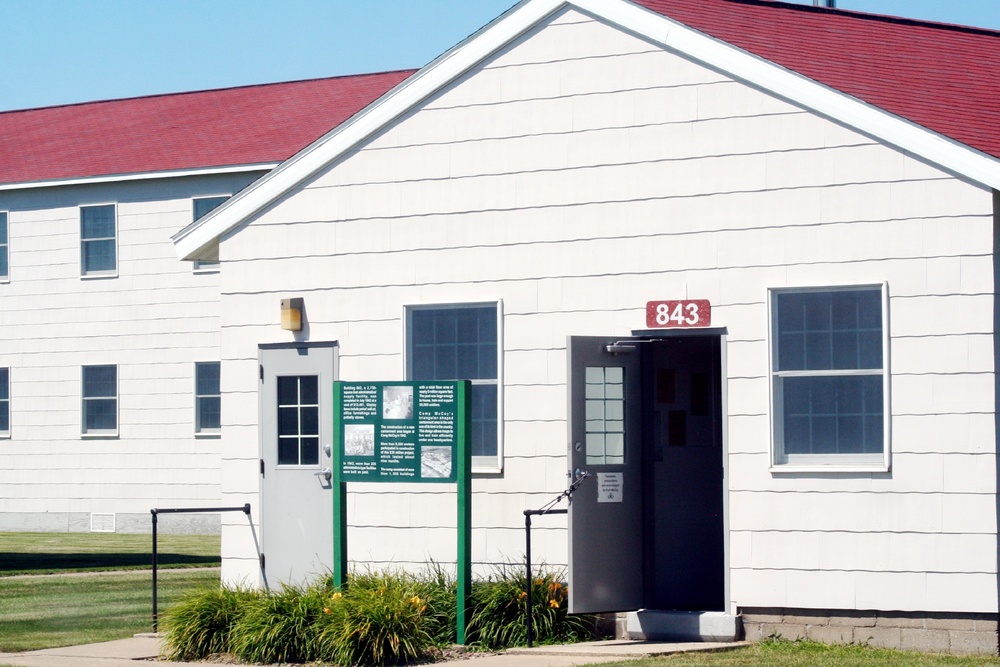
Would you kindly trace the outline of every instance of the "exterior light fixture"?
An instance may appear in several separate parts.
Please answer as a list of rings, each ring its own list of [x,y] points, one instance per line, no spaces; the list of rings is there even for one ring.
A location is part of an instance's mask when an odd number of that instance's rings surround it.
[[[303,298],[288,298],[281,300],[281,329],[291,331],[300,331],[302,327],[302,313],[304,306],[304,302]]]

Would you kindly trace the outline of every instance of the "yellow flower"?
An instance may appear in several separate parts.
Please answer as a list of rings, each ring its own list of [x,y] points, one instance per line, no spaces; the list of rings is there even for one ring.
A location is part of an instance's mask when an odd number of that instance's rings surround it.
[[[539,586],[543,585],[544,581],[543,579],[537,579],[535,583],[535,584]]]
[[[416,606],[420,605],[422,601],[421,600],[418,596],[414,596],[410,599],[411,605],[412,603],[415,607]]]
[[[324,606],[323,611],[325,614],[329,614],[332,613],[330,608],[325,607]]]
[[[526,596],[527,598],[527,592],[523,591],[522,590],[519,594],[519,599],[524,599]]]
[[[332,599],[333,600],[338,600],[342,598],[342,593],[338,591],[333,594]]]
[[[552,608],[559,608],[560,604],[558,600],[553,599],[549,601],[549,606]]]

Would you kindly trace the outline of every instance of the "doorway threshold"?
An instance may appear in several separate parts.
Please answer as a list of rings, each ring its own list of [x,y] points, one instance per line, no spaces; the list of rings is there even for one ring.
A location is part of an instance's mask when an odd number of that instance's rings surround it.
[[[682,642],[735,642],[743,636],[741,616],[717,611],[696,612],[692,611],[642,610],[636,612],[628,612],[626,620],[626,633],[628,638],[633,639]]]

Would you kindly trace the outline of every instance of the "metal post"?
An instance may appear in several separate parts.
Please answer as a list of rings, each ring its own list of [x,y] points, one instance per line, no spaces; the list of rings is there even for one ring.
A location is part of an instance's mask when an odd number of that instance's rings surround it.
[[[524,510],[525,522],[525,528],[526,534],[525,539],[526,547],[525,551],[526,567],[526,609],[525,613],[526,621],[526,629],[527,647],[531,649],[533,640],[532,598],[532,575],[531,552],[531,510]]]
[[[157,632],[158,628],[158,609],[157,586],[157,509],[151,509],[152,531],[152,608],[153,632]]]

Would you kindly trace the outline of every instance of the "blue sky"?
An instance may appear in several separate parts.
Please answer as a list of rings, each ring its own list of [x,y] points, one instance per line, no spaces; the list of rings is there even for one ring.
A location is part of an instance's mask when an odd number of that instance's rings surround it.
[[[238,0],[0,0],[0,24],[4,37],[0,57],[0,111],[126,97],[407,68],[422,66],[508,9],[516,0]],[[837,0],[840,8],[1000,29],[1000,0]]]

